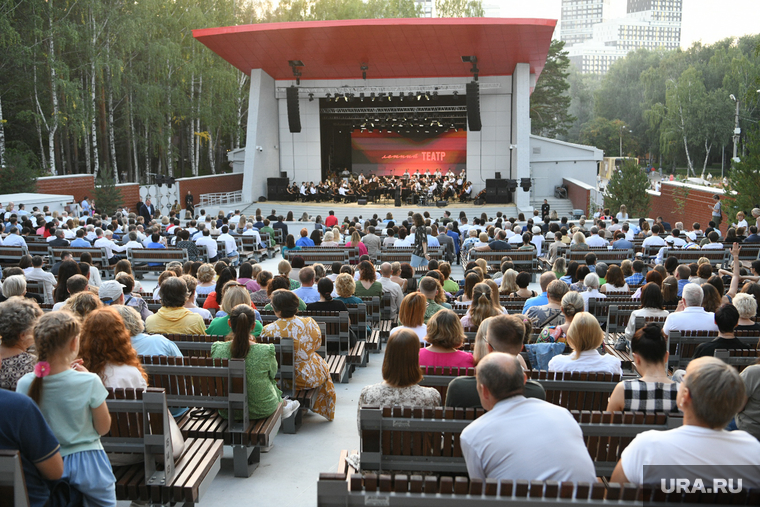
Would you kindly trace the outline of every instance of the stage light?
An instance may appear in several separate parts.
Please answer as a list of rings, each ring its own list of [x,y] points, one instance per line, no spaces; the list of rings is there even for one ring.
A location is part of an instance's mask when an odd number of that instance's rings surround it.
[[[453,91],[454,98],[455,97],[459,96],[458,95],[458,91],[454,90],[456,91]]]
[[[388,100],[390,101],[392,100],[393,92],[389,92],[388,95]]]
[[[313,93],[309,93],[308,96],[309,96],[309,100],[310,102],[314,100],[314,95]]]
[[[433,99],[434,101],[438,99],[438,93],[439,92],[435,91],[433,93]]]
[[[529,191],[531,187],[531,178],[521,178],[521,182],[520,185],[525,192]]]
[[[368,65],[364,63],[362,63],[360,67],[360,69],[362,72],[362,76],[363,80],[366,80],[367,76],[366,72],[368,69]]]
[[[329,101],[329,100],[331,96],[330,92],[329,94],[328,92],[326,95],[327,100]]]
[[[375,99],[376,97],[374,92],[372,92],[370,96],[371,96],[371,100],[374,101],[375,101]]]
[[[360,93],[360,101],[363,102],[365,97],[365,95],[362,91],[362,93]]]

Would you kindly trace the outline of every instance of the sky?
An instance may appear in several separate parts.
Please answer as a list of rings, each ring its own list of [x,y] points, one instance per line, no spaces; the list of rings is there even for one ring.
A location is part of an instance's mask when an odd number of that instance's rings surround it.
[[[739,36],[760,33],[760,24],[757,17],[760,12],[760,0],[683,0],[682,39],[682,48],[688,48],[695,42],[700,41],[704,44],[710,44],[730,36]],[[502,17],[526,17],[559,19],[561,14],[561,0],[483,0],[484,4],[499,6]],[[612,12],[621,16],[625,14],[626,0],[612,0]]]

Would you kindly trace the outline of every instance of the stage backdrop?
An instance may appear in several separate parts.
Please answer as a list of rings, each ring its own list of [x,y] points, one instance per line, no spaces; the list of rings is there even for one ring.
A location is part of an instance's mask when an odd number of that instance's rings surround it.
[[[430,138],[406,137],[396,133],[361,133],[357,131],[351,134],[352,158],[352,173],[401,176],[407,168],[411,174],[418,169],[422,172],[429,168],[431,173],[440,168],[444,174],[450,169],[457,173],[466,167],[466,131],[446,132]]]

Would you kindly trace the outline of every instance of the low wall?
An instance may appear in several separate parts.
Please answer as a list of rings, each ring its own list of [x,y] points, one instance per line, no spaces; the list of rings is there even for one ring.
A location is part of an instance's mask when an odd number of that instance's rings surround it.
[[[80,175],[73,175],[42,177],[38,178],[36,185],[38,193],[49,194],[61,194],[72,195],[77,202],[81,202],[85,196],[93,197],[94,181],[94,176],[90,174],[84,174]]]
[[[132,211],[139,211],[134,209],[136,204],[140,199],[139,184],[135,183],[124,183],[116,185],[116,186],[120,191],[122,199],[122,205]]]
[[[592,192],[596,190],[589,185],[571,178],[563,178],[563,183],[568,191],[568,197],[571,201],[575,209],[580,209],[587,215],[592,201]]]
[[[712,195],[718,194],[723,198],[724,191],[720,189],[682,183],[664,181],[661,185],[660,192],[649,191],[651,202],[651,208],[650,217],[655,218],[662,215],[664,221],[670,223],[673,228],[676,222],[683,222],[686,229],[691,231],[691,225],[695,222],[699,222],[703,230],[712,219],[711,210],[715,202]],[[726,214],[726,207],[724,206],[723,223],[720,228],[725,233],[727,229],[726,221],[734,219]]]
[[[194,202],[197,204],[200,200],[200,195],[208,193],[221,193],[241,190],[243,185],[243,173],[229,173],[231,174],[214,175],[177,179],[176,182],[179,186],[179,197],[180,205],[184,208],[184,197],[189,190],[194,197]]]

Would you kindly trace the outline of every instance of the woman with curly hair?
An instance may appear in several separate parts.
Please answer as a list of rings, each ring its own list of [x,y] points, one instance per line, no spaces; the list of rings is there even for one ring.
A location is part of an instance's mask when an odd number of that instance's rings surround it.
[[[75,294],[67,299],[62,308],[62,309],[70,312],[81,319],[85,319],[90,313],[102,307],[103,305],[97,295],[88,291],[84,291]]]
[[[360,262],[357,268],[359,272],[359,278],[356,282],[355,294],[360,297],[363,296],[381,296],[383,292],[383,288],[381,283],[377,281],[375,270],[371,262],[365,260]]]
[[[200,296],[205,296],[214,291],[216,286],[214,279],[216,273],[213,265],[206,263],[198,267],[197,274],[198,283],[196,286],[196,294]]]
[[[42,311],[35,301],[19,296],[14,296],[0,304],[0,335],[2,339],[0,346],[0,388],[16,391],[17,380],[33,370],[38,358],[26,351],[34,344],[33,328],[38,318],[42,315]]]
[[[114,308],[104,307],[91,312],[84,321],[80,337],[80,354],[84,367],[101,378],[105,387],[122,388],[147,388],[147,375],[142,368],[131,342],[130,335],[121,316]]]
[[[465,340],[464,330],[459,318],[453,310],[441,309],[430,318],[427,324],[427,332],[426,341],[431,345],[420,350],[420,365],[424,366],[459,367],[474,367],[473,357],[470,353],[458,350],[463,344]]]

